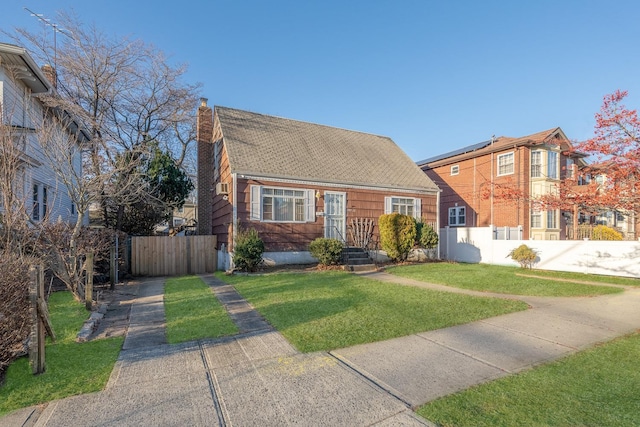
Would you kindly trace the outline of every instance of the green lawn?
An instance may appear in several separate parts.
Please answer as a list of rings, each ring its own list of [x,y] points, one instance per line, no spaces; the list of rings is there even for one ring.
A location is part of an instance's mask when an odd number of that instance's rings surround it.
[[[285,273],[256,276],[217,276],[223,280],[234,285],[240,294],[245,298],[300,351],[307,352],[333,349],[382,340],[469,322],[502,314],[527,309],[526,304],[518,301],[475,297],[384,283],[342,272]]]
[[[574,272],[564,272],[544,270],[538,270],[533,269],[529,270],[520,271],[521,274],[538,276],[543,277],[552,277],[579,282],[586,282],[635,286],[640,286],[640,279],[624,277],[587,274]]]
[[[229,317],[225,309],[219,302],[208,285],[195,275],[183,277],[168,279],[165,285],[164,303],[165,307],[167,341],[171,343],[190,341],[206,338],[215,338],[235,334],[238,330]]]
[[[636,333],[579,353],[548,365],[472,388],[457,394],[434,401],[419,408],[418,413],[429,420],[443,426],[465,427],[502,426],[640,426],[640,371],[637,366],[640,353],[640,334]]]
[[[38,376],[32,376],[27,357],[19,359],[9,366],[4,383],[0,388],[0,416],[16,409],[74,395],[102,390],[105,386],[122,346],[123,338],[119,337],[82,343],[75,343],[76,336],[88,314],[83,305],[74,300],[70,292],[57,292],[52,294],[49,300],[49,309],[57,341],[53,343],[49,341],[46,346],[46,372]]]
[[[620,288],[604,286],[596,286],[578,283],[523,277],[518,274],[528,274],[534,270],[527,270],[516,267],[500,266],[485,264],[443,263],[430,263],[402,266],[393,266],[386,269],[388,273],[421,281],[480,291],[501,293],[517,295],[550,296],[558,297],[599,295],[622,292]],[[582,280],[593,277],[597,276],[582,275]],[[553,272],[546,272],[545,277],[551,276]]]

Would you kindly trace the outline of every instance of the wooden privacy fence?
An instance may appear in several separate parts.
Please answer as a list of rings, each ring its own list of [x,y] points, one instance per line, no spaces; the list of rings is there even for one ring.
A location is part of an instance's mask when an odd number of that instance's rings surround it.
[[[131,237],[131,271],[134,276],[172,276],[215,272],[217,265],[216,236],[153,236],[149,237]]]

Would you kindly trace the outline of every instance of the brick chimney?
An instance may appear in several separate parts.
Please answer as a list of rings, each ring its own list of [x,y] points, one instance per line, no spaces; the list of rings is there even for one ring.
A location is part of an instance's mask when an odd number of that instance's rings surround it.
[[[47,79],[56,90],[57,88],[57,73],[55,69],[55,68],[48,64],[41,66],[41,70]]]
[[[197,231],[198,235],[212,235],[213,196],[213,190],[215,186],[213,171],[213,115],[212,110],[207,104],[207,98],[200,98],[201,103],[197,111],[196,135],[197,147],[197,174],[198,222]]]

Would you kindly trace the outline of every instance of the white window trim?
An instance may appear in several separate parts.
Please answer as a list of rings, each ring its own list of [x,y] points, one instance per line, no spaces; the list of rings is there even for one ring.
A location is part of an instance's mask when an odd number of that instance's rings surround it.
[[[221,139],[216,141],[212,144],[213,156],[214,181],[218,181],[220,178],[220,158],[219,151],[217,150],[222,150],[222,141]]]
[[[299,224],[317,221],[316,220],[315,213],[315,191],[311,189],[304,189],[289,187],[280,187],[270,186],[250,185],[250,220],[268,223],[294,223]],[[267,220],[263,220],[262,209],[263,190],[265,188],[277,190],[304,191],[305,211],[305,219],[302,221],[289,221]]]
[[[546,220],[546,228],[551,230],[555,230],[559,228],[558,214],[558,210],[549,210],[551,211],[547,211]],[[550,226],[549,221],[550,217],[552,217],[554,222],[553,226]]]
[[[449,226],[466,226],[466,206],[458,206],[454,207],[448,208],[448,213],[447,222]],[[458,222],[458,220],[460,216],[460,210],[464,210],[464,222],[462,223]],[[454,224],[451,223],[451,217],[452,217],[451,213],[452,211],[456,211],[455,212],[456,223]]]
[[[530,172],[530,177],[533,178],[541,178],[543,175],[543,168],[544,164],[543,159],[543,151],[541,150],[533,150],[532,152],[531,150]],[[535,177],[533,173],[533,168],[534,164],[533,161],[534,153],[538,154],[539,156],[539,163],[534,165],[539,167],[538,173]]]
[[[530,225],[532,229],[543,229],[542,222],[542,212],[537,210],[532,210],[530,214]],[[533,217],[535,216],[539,218],[539,226],[534,226],[533,223]]]
[[[393,209],[393,199],[412,199],[414,203],[413,202],[414,212],[413,217],[418,220],[420,220],[422,216],[421,209],[421,200],[420,198],[401,196],[385,196],[385,214],[391,214]]]
[[[452,165],[450,171],[450,175],[452,176],[459,175],[459,171],[460,171],[459,165]]]
[[[31,219],[36,222],[46,221],[48,213],[51,211],[53,202],[51,188],[42,183],[37,181],[33,181],[31,186],[32,190],[31,195]],[[33,199],[33,190],[36,189],[36,200]]]
[[[514,174],[515,166],[515,156],[513,150],[512,152],[506,153],[501,154],[497,156],[496,163],[496,168],[497,176],[501,176],[512,175]],[[500,160],[502,157],[506,157],[507,156],[511,156],[512,158],[512,168],[511,172],[504,173],[500,173]]]
[[[559,153],[555,151],[548,151],[547,154],[547,166],[546,170],[547,178],[552,179],[558,179],[559,175],[559,171],[560,157]],[[554,172],[553,176],[549,173],[551,169],[551,154],[554,153],[556,157],[554,164],[555,165]]]

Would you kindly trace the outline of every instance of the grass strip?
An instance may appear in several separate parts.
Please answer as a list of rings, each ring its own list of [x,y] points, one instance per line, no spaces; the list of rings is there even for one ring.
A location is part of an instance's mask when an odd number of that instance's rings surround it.
[[[605,284],[611,284],[631,286],[640,286],[640,279],[627,277],[611,276],[600,275],[571,272],[566,272],[543,270],[530,269],[521,271],[523,274],[544,277],[553,277],[566,280],[571,280],[578,283],[583,282]]]
[[[168,279],[165,285],[164,303],[165,309],[167,339],[169,343],[176,343],[208,338],[216,338],[235,334],[239,331],[229,317],[225,309],[215,296],[209,286],[196,276],[187,276]]]
[[[637,368],[640,351],[640,334],[636,333],[570,356],[556,362],[516,375],[497,380],[429,403],[418,409],[418,414],[439,425],[460,427],[509,426],[640,426],[640,372]]]
[[[37,376],[32,375],[27,357],[20,358],[8,367],[5,380],[0,389],[0,416],[20,408],[70,396],[102,390],[107,382],[123,343],[123,336],[81,343],[75,342],[76,336],[88,316],[83,304],[78,303],[69,292],[54,292],[49,299],[49,308],[50,316],[57,338],[56,342],[47,341],[45,353],[46,361],[46,372]]]
[[[479,291],[518,295],[563,297],[574,296],[591,296],[623,292],[621,288],[591,285],[564,281],[558,281],[519,276],[518,273],[529,273],[536,270],[526,270],[516,267],[482,264],[448,263],[443,262],[387,267],[386,272],[420,281]],[[544,277],[552,277],[552,271]],[[587,280],[584,276],[583,280]]]
[[[527,305],[519,301],[469,296],[384,283],[343,272],[286,273],[255,276],[217,276],[223,280],[234,285],[240,294],[247,300],[301,352],[328,350],[388,339],[465,323],[502,314],[526,309]]]

